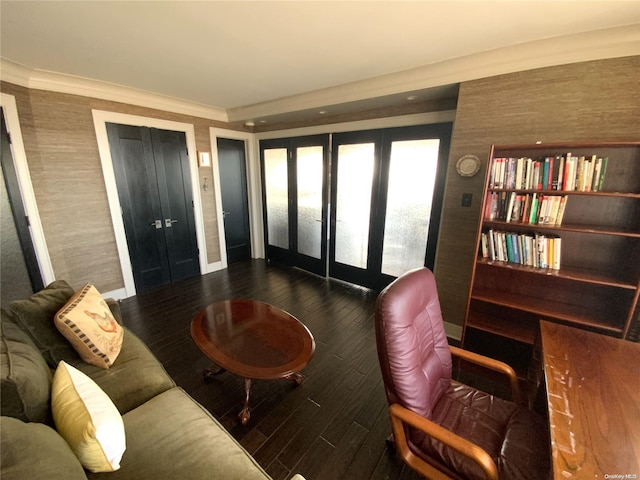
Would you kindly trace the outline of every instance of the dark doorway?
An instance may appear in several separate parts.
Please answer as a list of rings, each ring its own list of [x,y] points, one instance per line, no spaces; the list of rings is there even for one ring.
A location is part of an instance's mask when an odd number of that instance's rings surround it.
[[[132,267],[137,291],[141,292],[157,286],[173,282],[200,274],[193,205],[192,190],[185,135],[181,132],[107,123],[107,131]]]
[[[217,143],[219,170],[223,213],[227,260],[228,264],[251,258],[251,251],[246,169],[245,150],[245,143],[241,140],[218,138]]]
[[[0,248],[1,254],[1,284],[0,288],[2,305],[14,300],[28,297],[36,291],[41,290],[44,286],[31,237],[28,218],[23,203],[11,147],[11,138],[5,123],[4,110],[0,108],[1,135],[0,140],[0,160],[3,179],[0,186],[1,210],[1,227],[2,231]]]

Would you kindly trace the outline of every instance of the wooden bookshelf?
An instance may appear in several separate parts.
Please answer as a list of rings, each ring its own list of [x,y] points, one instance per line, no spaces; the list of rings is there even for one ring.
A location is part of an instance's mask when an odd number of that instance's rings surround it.
[[[482,212],[477,235],[477,257],[474,264],[462,339],[465,349],[481,345],[484,350],[480,352],[501,358],[508,351],[531,352],[539,333],[539,320],[546,320],[621,338],[627,338],[634,318],[638,318],[640,290],[640,142],[620,143],[568,143],[521,145],[493,145],[488,163]],[[561,169],[549,167],[544,188],[524,177],[523,167],[515,174],[515,165],[541,165],[550,157],[564,168],[570,157],[580,163],[585,175],[590,167],[594,177],[568,190],[561,178],[554,178]],[[566,206],[560,225],[521,221],[530,218],[523,200],[534,196],[566,196]],[[536,241],[551,237],[562,243],[556,268],[539,268],[547,263],[542,258]],[[597,159],[605,159],[606,170],[600,180],[594,172]],[[507,203],[511,196],[523,199],[519,207],[517,201],[511,205]],[[522,358],[502,358],[526,365]],[[509,221],[505,221],[504,212],[509,212]],[[524,348],[514,348],[513,344],[521,344]],[[496,208],[496,196],[501,202]],[[497,179],[497,172],[505,176]]]

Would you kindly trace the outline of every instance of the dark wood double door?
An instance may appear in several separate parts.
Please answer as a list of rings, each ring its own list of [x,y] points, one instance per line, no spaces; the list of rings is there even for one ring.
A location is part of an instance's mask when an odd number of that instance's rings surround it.
[[[191,180],[185,133],[150,128],[107,123],[109,142],[136,289],[139,292],[200,274]]]

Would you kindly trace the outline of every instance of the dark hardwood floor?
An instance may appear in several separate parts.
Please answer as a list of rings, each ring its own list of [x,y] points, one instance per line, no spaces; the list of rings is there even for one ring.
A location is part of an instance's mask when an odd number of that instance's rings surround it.
[[[125,324],[145,341],[177,383],[213,414],[252,455],[275,480],[287,479],[299,472],[308,480],[373,479],[412,480],[422,478],[409,469],[384,443],[390,432],[386,401],[377,357],[373,317],[377,292],[333,280],[324,279],[300,270],[272,265],[260,260],[232,264],[227,270],[194,278],[121,301],[121,308]],[[304,371],[304,381],[299,387],[287,380],[254,382],[251,395],[251,418],[247,426],[242,426],[237,417],[243,398],[243,380],[228,373],[219,374],[211,384],[203,382],[202,370],[212,365],[195,345],[190,337],[190,322],[198,311],[210,303],[231,298],[252,298],[270,303],[292,313],[309,328],[316,340],[316,352]]]

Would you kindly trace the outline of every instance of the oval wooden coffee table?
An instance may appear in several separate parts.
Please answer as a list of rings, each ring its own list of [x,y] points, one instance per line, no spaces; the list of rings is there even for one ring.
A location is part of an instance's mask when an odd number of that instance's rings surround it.
[[[309,363],[315,349],[315,344],[312,334],[300,321],[290,314],[270,304],[250,299],[233,299],[215,303],[198,312],[191,324],[191,334],[196,344],[207,357],[220,367],[217,371],[204,370],[205,380],[225,370],[244,378],[245,401],[239,417],[243,425],[247,423],[250,417],[249,399],[252,379],[277,379],[288,378],[300,385],[302,378],[299,372]]]

